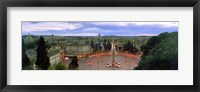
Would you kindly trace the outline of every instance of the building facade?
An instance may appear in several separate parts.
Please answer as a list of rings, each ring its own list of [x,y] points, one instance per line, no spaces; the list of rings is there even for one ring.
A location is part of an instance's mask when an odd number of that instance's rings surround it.
[[[58,64],[60,61],[60,53],[59,49],[54,49],[56,48],[52,49],[49,49],[48,54],[50,64],[53,65]]]
[[[79,45],[75,44],[77,45],[66,45],[66,48],[65,46],[67,56],[83,56],[83,57],[89,53],[93,51],[92,50],[91,46],[86,44],[85,45],[83,44]]]

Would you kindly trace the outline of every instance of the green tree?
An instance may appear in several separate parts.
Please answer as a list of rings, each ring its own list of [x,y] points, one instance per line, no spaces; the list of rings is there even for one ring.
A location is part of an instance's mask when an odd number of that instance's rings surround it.
[[[107,41],[106,50],[110,51],[112,46],[111,45],[110,41],[109,40]]]
[[[133,51],[133,53],[138,52],[138,50],[134,44]]]
[[[46,44],[46,48],[49,49],[52,47],[52,43],[50,43],[47,39]]]
[[[38,41],[35,37],[35,39],[32,40],[34,41],[29,41],[25,43],[26,48],[29,49],[34,49],[36,47],[39,40]]]
[[[104,50],[106,50],[107,41],[108,40],[104,39],[103,44]]]
[[[150,49],[152,49],[154,47],[169,35],[168,34],[166,31],[165,33],[161,33],[159,36],[155,36],[149,39],[146,44],[141,46],[141,51],[143,51],[144,55],[147,55],[149,53]]]
[[[148,52],[149,53],[147,53],[143,55],[141,60],[138,65],[139,66],[134,69],[141,70],[177,70],[178,68],[178,32],[175,32],[171,33],[165,33],[158,35],[160,36],[153,37],[153,39],[149,39],[149,41],[144,45],[143,49]]]
[[[23,38],[22,40],[22,69],[23,69],[29,65],[30,64],[30,60],[27,55],[26,52],[26,48]]]
[[[96,42],[94,49],[96,50],[94,51],[98,51],[99,50],[98,45]]]
[[[98,42],[98,49],[101,50],[102,50],[102,47],[99,41]]]
[[[66,70],[66,68],[64,64],[63,63],[60,63],[53,65],[48,68],[50,70]]]
[[[73,56],[73,57],[70,64],[69,65],[69,69],[74,69],[78,68],[79,65],[78,62],[77,56]]]
[[[94,49],[94,42],[92,41],[89,43],[91,44],[91,48]]]
[[[137,51],[136,47],[134,46],[133,48],[133,44],[128,40],[126,44],[124,44],[123,48],[124,46],[124,51],[132,52],[133,53]]]
[[[66,70],[65,65],[60,63],[56,65],[55,69],[58,70]]]
[[[41,35],[39,42],[38,41],[37,52],[37,59],[35,64],[40,68],[44,70],[47,70],[50,65],[49,58],[47,55],[46,46],[46,42],[45,42],[43,37]]]

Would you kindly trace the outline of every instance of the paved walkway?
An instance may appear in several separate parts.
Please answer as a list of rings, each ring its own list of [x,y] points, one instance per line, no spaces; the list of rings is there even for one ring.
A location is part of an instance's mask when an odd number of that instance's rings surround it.
[[[108,53],[101,53],[92,55],[88,58],[79,60],[78,63],[79,61],[79,68],[77,69],[82,70],[127,70],[131,69],[131,70],[138,65],[139,60],[140,62],[140,57],[139,55],[135,55],[126,53],[116,53],[115,56],[115,61],[116,63],[120,63],[120,68],[114,67],[116,68],[110,67],[106,67],[107,64],[112,62],[112,54],[107,52]],[[65,61],[65,65],[68,66],[71,61],[72,60],[67,60],[69,61]]]

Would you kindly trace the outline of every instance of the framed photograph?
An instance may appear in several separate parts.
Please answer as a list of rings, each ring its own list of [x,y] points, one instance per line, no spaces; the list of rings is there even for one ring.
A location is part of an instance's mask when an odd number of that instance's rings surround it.
[[[199,47],[199,15],[200,5],[199,0],[172,0],[174,1],[156,0],[103,0],[99,1],[95,0],[49,0],[45,1],[37,0],[32,0],[28,1],[22,0],[8,0],[6,1],[1,1],[1,15],[0,28],[2,28],[0,33],[1,37],[1,42],[0,54],[1,91],[21,91],[27,92],[36,91],[79,91],[113,91],[154,92],[158,92],[162,91],[167,92],[199,92],[199,57],[198,59]]]

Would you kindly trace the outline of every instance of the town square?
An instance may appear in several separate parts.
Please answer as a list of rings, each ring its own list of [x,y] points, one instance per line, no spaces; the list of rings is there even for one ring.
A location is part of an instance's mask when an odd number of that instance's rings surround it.
[[[178,69],[178,34],[177,30],[178,26],[176,22],[23,22],[22,25],[22,70],[174,70]]]

